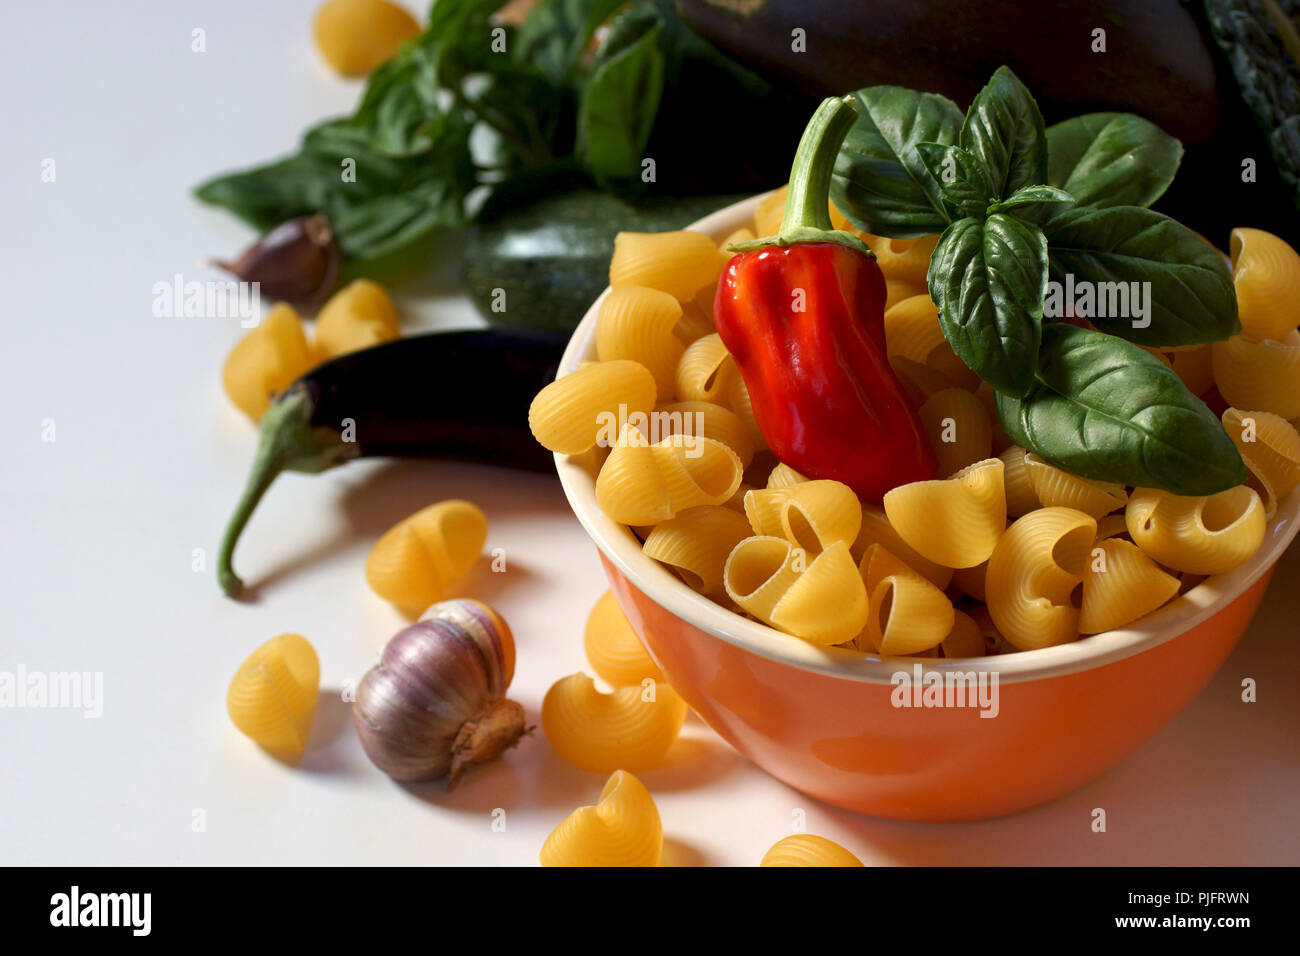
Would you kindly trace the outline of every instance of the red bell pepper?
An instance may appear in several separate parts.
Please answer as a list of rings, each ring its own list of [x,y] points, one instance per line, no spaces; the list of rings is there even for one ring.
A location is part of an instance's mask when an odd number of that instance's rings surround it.
[[[854,234],[832,229],[829,213],[829,180],[839,146],[854,120],[854,111],[845,99],[824,100],[806,128],[795,158],[785,212],[778,235],[731,246],[740,252],[727,264],[718,286],[715,304],[716,327],[742,373],[760,430],[778,459],[810,478],[835,479],[848,485],[865,501],[879,502],[885,492],[900,484],[933,478],[938,465],[920,421],[887,360],[883,318],[886,295],[885,281],[872,252]]]

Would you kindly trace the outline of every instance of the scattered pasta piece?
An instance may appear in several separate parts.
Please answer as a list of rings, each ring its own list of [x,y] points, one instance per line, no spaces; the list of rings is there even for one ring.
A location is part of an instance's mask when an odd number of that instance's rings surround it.
[[[303,637],[296,634],[282,634],[263,644],[241,664],[229,686],[226,703],[229,716],[239,731],[269,750],[299,755],[305,750],[319,690],[319,661],[313,646]]]
[[[1163,491],[1141,488],[1135,489],[1125,513],[1129,534],[1135,544],[1160,564],[1176,570],[1205,575],[1223,573],[1236,567],[1252,555],[1262,543],[1266,532],[1265,510],[1258,494],[1242,484],[1211,496],[1194,497],[1178,496]]]
[[[655,526],[643,543],[643,553],[672,568],[693,590],[715,599],[724,598],[723,572],[730,553],[740,542],[752,534],[749,522],[743,513],[721,506],[700,506],[683,511],[675,517]]]
[[[1266,517],[1270,518],[1275,514],[1279,501],[1290,493],[1300,482],[1300,435],[1293,424],[1270,412],[1253,412],[1230,408],[1223,413],[1222,419],[1225,429],[1237,448],[1250,472],[1249,486],[1259,493],[1266,506]]]
[[[1278,236],[1253,228],[1232,229],[1230,237],[1230,250],[1239,316],[1244,334],[1256,339],[1282,340],[1300,324],[1300,254]]]
[[[384,534],[370,551],[365,568],[367,582],[375,593],[409,613],[417,613],[446,597],[477,561],[487,537],[488,523],[483,511],[469,501],[453,499],[428,506],[400,522]]]
[[[596,330],[596,347],[600,363],[623,359],[638,362],[650,371],[655,378],[658,396],[663,397],[673,394],[677,366],[686,348],[674,332],[683,313],[681,304],[667,292],[631,285],[610,290],[601,302],[598,312]]]
[[[1092,634],[1124,626],[1157,609],[1177,594],[1180,583],[1178,578],[1163,571],[1135,545],[1122,539],[1110,538],[1095,544],[1084,575],[1079,628],[1081,633]]]
[[[1059,506],[1081,511],[1096,519],[1124,507],[1128,499],[1127,491],[1124,485],[1081,478],[1054,466],[1031,453],[1023,456],[1023,465],[1035,496],[1043,506]]]
[[[1089,515],[1064,507],[1044,507],[1016,520],[1000,539],[989,560],[986,584],[988,610],[999,632],[1019,650],[1031,650],[1074,641],[1079,633],[1079,610],[1072,602],[1072,593],[1082,581],[1096,534],[1096,521]]]
[[[954,628],[954,610],[948,598],[934,585],[878,544],[872,544],[864,555],[859,567],[867,589],[870,609],[865,636],[872,650],[886,656],[917,654],[937,647]],[[868,650],[859,638],[859,650]]]
[[[854,559],[860,561],[870,545],[879,544],[940,589],[946,588],[954,576],[954,570],[935,563],[923,557],[907,544],[889,522],[888,517],[882,509],[873,505],[865,505],[862,509],[862,521],[857,538],[851,548]]]
[[[976,462],[988,459],[992,452],[992,429],[988,415],[978,398],[972,393],[964,389],[950,387],[933,393],[918,411],[924,430],[938,461],[938,474],[948,476]]]
[[[620,232],[615,237],[614,251],[610,266],[610,286],[614,288],[630,285],[647,287],[669,293],[682,302],[689,300],[699,291],[717,280],[724,265],[714,241],[702,233],[686,230],[660,233],[642,233]]]
[[[607,591],[596,603],[588,617],[584,632],[584,649],[589,663],[598,676],[614,687],[640,686],[644,680],[663,681],[663,675],[650,657],[618,603],[612,591]]]
[[[663,838],[661,819],[653,799],[639,779],[625,771],[616,769],[606,782],[595,805],[578,808],[549,835],[540,852],[540,864],[545,867],[603,867],[658,866],[662,854]]]
[[[658,524],[689,508],[705,505],[723,505],[739,487],[743,473],[740,460],[728,446],[708,438],[673,435],[654,445],[620,442],[603,464],[596,482],[597,503],[605,513],[620,523],[636,526]]]
[[[301,321],[292,307],[280,302],[270,309],[265,318],[236,344],[225,361],[222,374],[223,386],[231,402],[254,421],[259,420],[268,408],[274,396],[282,392],[294,381],[311,369],[313,362]]]
[[[621,767],[637,770],[648,769],[660,762],[679,735],[686,713],[686,703],[666,683],[648,682],[641,685],[617,688],[611,694],[601,694],[590,676],[579,673],[559,680],[547,691],[542,706],[542,727],[553,748],[563,759],[581,769],[608,774]]]
[[[397,54],[402,43],[421,32],[420,24],[405,8],[388,0],[327,0],[318,10],[314,23],[314,35],[321,55],[334,70],[344,77],[363,77]]]
[[[863,867],[861,861],[852,853],[840,845],[826,838],[811,834],[794,834],[775,843],[762,858],[760,867]]]
[[[811,554],[819,553],[835,541],[852,544],[858,536],[862,519],[862,510],[857,497],[848,486],[833,480],[803,481],[787,488],[773,488],[751,491],[745,498],[745,512],[755,535],[782,537]]]
[[[1214,380],[1222,397],[1233,407],[1268,411],[1288,420],[1300,416],[1300,333],[1293,331],[1282,340],[1257,340],[1244,335],[1237,335],[1211,345]]]
[[[988,559],[1005,527],[1007,510],[1004,483],[1004,464],[1001,459],[991,458],[967,467],[949,479],[916,482],[895,487],[884,495],[883,506],[890,523],[908,545],[930,561],[951,568],[973,567]]]
[[[315,349],[321,360],[331,358],[398,338],[400,333],[396,312],[391,300],[382,287],[370,280],[358,279],[333,294],[321,309],[315,323]]]
[[[657,389],[653,374],[638,362],[619,360],[585,365],[547,385],[534,398],[529,411],[529,426],[536,440],[549,450],[568,455],[579,455],[591,449],[613,428],[614,438],[618,437],[619,410],[623,409],[628,417],[648,413],[654,408]]]

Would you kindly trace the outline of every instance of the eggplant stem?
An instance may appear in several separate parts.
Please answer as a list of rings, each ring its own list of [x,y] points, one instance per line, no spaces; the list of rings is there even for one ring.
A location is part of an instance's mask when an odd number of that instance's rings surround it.
[[[223,534],[217,565],[218,582],[227,597],[238,597],[243,589],[243,582],[233,570],[233,553],[240,536],[257,505],[276,477],[285,469],[315,474],[359,454],[356,444],[343,441],[340,433],[330,428],[311,425],[314,402],[305,388],[292,388],[274,402],[261,419],[259,445],[247,483]]]

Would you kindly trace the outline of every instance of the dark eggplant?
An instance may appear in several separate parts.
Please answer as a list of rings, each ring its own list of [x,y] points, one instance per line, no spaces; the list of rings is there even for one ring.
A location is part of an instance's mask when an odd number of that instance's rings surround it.
[[[527,412],[535,394],[556,376],[567,334],[494,329],[427,333],[403,338],[335,358],[306,373],[277,397],[261,420],[259,446],[246,487],[225,531],[218,561],[218,580],[225,594],[237,597],[243,585],[231,566],[235,545],[255,507],[280,471],[316,473],[357,458],[379,456],[454,459],[540,472],[553,470],[553,458],[530,435]]]

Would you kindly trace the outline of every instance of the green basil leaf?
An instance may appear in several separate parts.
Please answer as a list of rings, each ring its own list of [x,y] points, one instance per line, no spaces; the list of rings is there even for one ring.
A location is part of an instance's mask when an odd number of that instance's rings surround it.
[[[890,86],[877,86],[857,90],[853,95],[858,118],[841,145],[832,178],[831,195],[836,205],[855,226],[870,233],[898,237],[914,237],[940,232],[954,219],[943,200],[942,189],[929,172],[916,149],[917,143],[956,144],[963,117],[957,106],[943,96]]]
[[[583,53],[597,29],[625,0],[542,0],[530,12],[518,31],[513,48],[516,58],[539,68],[554,85],[561,84],[579,64]]]
[[[1060,468],[1086,478],[1165,490],[1180,495],[1209,495],[1246,481],[1246,466],[1216,416],[1185,387],[1178,375],[1149,353],[1116,337],[1059,322],[1045,326],[1038,375],[1041,385],[1022,400],[1000,394],[995,397],[1002,428],[1017,443]]]
[[[1036,205],[1054,203],[1075,203],[1075,199],[1068,191],[1049,185],[1038,184],[1022,187],[1005,199],[991,204],[988,208],[988,212],[998,212],[1033,204]]]
[[[1023,186],[1044,183],[1047,175],[1047,155],[1044,123],[1037,104],[1027,89],[1008,67],[1002,65],[971,103],[960,131],[958,144],[973,154],[985,165],[990,183],[996,198],[1005,198]]]
[[[1147,346],[1172,346],[1220,341],[1240,331],[1235,292],[1229,268],[1218,252],[1192,230],[1161,214],[1139,206],[1115,206],[1101,209],[1087,208],[1065,209],[1053,216],[1043,228],[1048,238],[1052,279],[1061,285],[1061,305],[1073,307],[1075,312],[1103,330]],[[1048,314],[1057,314],[1054,290],[1049,290]],[[1087,308],[1087,290],[1091,290],[1093,303]],[[1067,295],[1071,286],[1077,290],[1075,296]]]
[[[1052,126],[1046,130],[1048,149],[1048,182],[1067,190],[1080,206],[1105,207],[1119,205],[1148,206],[1162,194],[1172,181],[1180,163],[1183,151],[1180,142],[1149,121],[1130,113],[1101,112],[1078,116]]]
[[[930,294],[940,309],[940,321],[944,334],[958,356],[975,372],[996,389],[1023,397],[1033,386],[1042,329],[1043,291],[1047,281],[1047,243],[1041,231],[1010,216],[995,214],[982,221],[971,217],[954,222],[942,235],[931,258],[927,278]]]
[[[916,149],[927,170],[940,187],[943,198],[965,216],[984,216],[988,209],[991,197],[991,188],[985,176],[984,168],[973,155],[957,146],[925,142],[916,144]]]
[[[599,179],[615,179],[634,176],[639,173],[664,87],[665,77],[665,57],[656,44],[664,24],[654,13],[631,8],[616,18],[583,91],[579,109],[576,154],[583,167]]]

